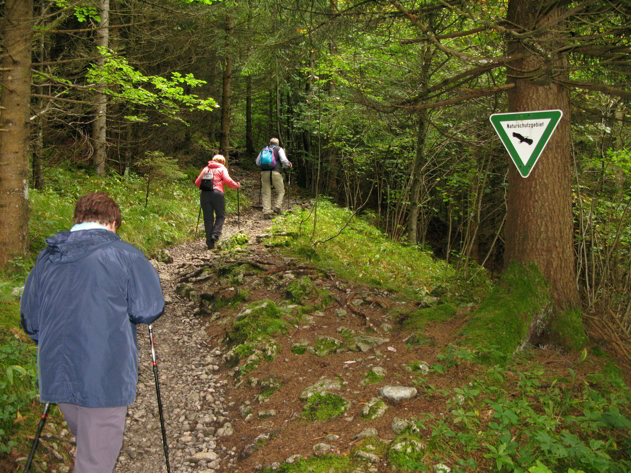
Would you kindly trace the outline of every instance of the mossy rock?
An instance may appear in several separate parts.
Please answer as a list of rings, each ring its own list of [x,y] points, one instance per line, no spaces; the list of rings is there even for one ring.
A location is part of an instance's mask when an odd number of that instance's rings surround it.
[[[361,418],[369,420],[374,420],[383,416],[388,409],[388,405],[380,398],[374,397],[367,403],[363,406],[361,413]]]
[[[301,304],[303,299],[309,296],[314,290],[314,285],[311,279],[306,276],[294,281],[289,284],[286,290],[286,298],[298,304]]]
[[[288,323],[283,318],[281,312],[273,301],[266,300],[255,302],[251,304],[237,315],[233,323],[231,331],[226,334],[227,341],[231,344],[241,344],[250,341],[256,341],[286,332]]]
[[[200,295],[191,285],[185,284],[181,284],[176,287],[175,293],[181,297],[192,301],[196,301],[200,299]]]
[[[312,396],[316,394],[320,394],[334,390],[338,390],[342,388],[343,382],[339,379],[329,379],[327,378],[319,380],[319,381],[303,390],[299,397],[301,401],[306,401]]]
[[[405,434],[396,437],[390,446],[387,457],[389,463],[395,470],[410,471],[427,471],[428,469],[424,459],[427,454],[427,447],[418,437]]]
[[[228,238],[224,240],[219,241],[218,248],[223,251],[228,251],[237,249],[241,249],[247,247],[249,243],[249,239],[248,235],[241,231],[232,235]]]
[[[304,245],[296,248],[296,252],[299,256],[304,257],[304,258],[309,260],[316,261],[320,259],[320,258],[316,250],[310,246],[304,246]]]
[[[281,388],[282,384],[282,380],[278,376],[274,375],[270,375],[263,379],[260,383],[261,396],[268,397],[270,396]]]
[[[294,354],[299,355],[305,354],[309,345],[309,341],[303,339],[293,343],[291,348],[291,352]]]
[[[304,409],[302,415],[303,418],[310,421],[323,421],[340,416],[350,408],[351,403],[339,395],[326,392],[322,393],[316,393],[310,396]]]
[[[316,339],[315,347],[308,347],[307,351],[312,354],[321,357],[326,356],[332,353],[337,353],[341,352],[345,350],[344,346],[344,342],[333,337],[321,336]]]
[[[378,383],[382,381],[385,377],[386,373],[384,369],[379,367],[375,367],[363,374],[363,379],[361,383],[362,385],[366,385]]]
[[[228,288],[230,289],[223,289],[212,294],[208,293],[202,293],[200,296],[202,306],[207,309],[217,311],[225,307],[242,303],[247,301],[248,299],[249,292],[241,289]]]

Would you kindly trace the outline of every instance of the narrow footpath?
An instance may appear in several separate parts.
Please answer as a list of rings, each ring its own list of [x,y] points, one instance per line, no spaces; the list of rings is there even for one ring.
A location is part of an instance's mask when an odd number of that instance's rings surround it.
[[[159,380],[168,444],[168,449],[171,471],[179,473],[229,471],[236,461],[237,453],[222,446],[221,437],[231,435],[231,424],[226,403],[227,375],[218,373],[222,354],[218,339],[209,341],[203,327],[206,322],[194,313],[199,304],[180,298],[175,291],[180,273],[193,265],[212,264],[212,259],[222,259],[220,252],[207,250],[200,221],[200,240],[170,249],[168,253],[173,260],[168,263],[154,262],[160,275],[166,302],[165,313],[152,325],[159,370]],[[117,473],[167,472],[163,446],[151,352],[147,328],[141,325],[138,332],[139,358],[139,378],[136,402],[128,411],[124,445],[117,466]],[[251,241],[268,228],[273,221],[263,219],[259,204],[259,174],[232,168],[230,176],[242,183],[241,191],[251,198],[252,207],[240,209],[239,215],[227,215],[222,236],[222,241],[239,231],[248,235]],[[284,207],[295,203],[286,198]]]

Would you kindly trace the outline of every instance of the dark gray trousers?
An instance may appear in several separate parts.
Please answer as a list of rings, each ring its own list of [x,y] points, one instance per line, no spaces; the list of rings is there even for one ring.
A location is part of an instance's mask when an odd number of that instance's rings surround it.
[[[204,224],[207,246],[211,248],[211,238],[216,241],[220,239],[225,218],[225,206],[224,193],[217,190],[211,191],[200,191],[200,202],[204,217]]]
[[[106,408],[91,408],[65,403],[58,404],[70,428],[77,441],[74,473],[100,473],[115,472],[115,467],[123,442],[127,406]]]

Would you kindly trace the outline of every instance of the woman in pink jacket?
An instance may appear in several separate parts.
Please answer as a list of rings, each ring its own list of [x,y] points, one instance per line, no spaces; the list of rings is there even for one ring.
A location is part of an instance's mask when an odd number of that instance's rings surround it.
[[[206,236],[206,242],[209,250],[213,249],[215,244],[219,239],[221,235],[225,217],[224,184],[232,188],[240,188],[240,183],[236,182],[230,178],[228,171],[224,164],[225,160],[224,156],[218,154],[214,156],[207,166],[203,168],[195,182],[196,186],[201,189],[200,196],[200,203],[204,216],[204,225]]]

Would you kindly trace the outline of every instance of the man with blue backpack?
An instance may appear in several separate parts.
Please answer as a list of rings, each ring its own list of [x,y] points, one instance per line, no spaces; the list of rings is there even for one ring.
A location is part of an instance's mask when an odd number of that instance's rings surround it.
[[[271,138],[268,146],[262,149],[256,159],[256,163],[261,169],[261,178],[263,209],[263,215],[265,219],[272,219],[273,213],[280,214],[285,192],[283,178],[281,171],[283,167],[292,167],[292,163],[287,158],[284,149],[280,147],[278,138]],[[272,188],[273,186],[277,194],[272,208]]]

